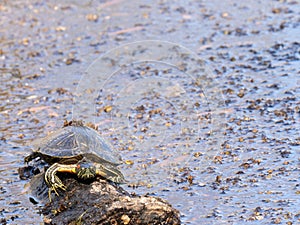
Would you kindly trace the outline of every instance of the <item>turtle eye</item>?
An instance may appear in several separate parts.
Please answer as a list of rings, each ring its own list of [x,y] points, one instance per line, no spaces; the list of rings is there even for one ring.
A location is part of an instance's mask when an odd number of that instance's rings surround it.
[[[79,178],[79,174],[81,173],[82,168],[80,164],[77,164],[75,168],[76,173]]]

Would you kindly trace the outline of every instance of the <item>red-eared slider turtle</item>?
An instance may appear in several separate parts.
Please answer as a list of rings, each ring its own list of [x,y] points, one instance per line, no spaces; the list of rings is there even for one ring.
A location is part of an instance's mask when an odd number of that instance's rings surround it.
[[[58,189],[66,190],[66,188],[56,174],[58,172],[64,172],[76,174],[79,179],[87,180],[95,178],[97,175],[107,179],[116,183],[126,183],[123,174],[118,170],[117,165],[121,164],[121,158],[117,152],[93,129],[82,124],[84,123],[77,121],[73,121],[62,128],[51,134],[38,142],[35,151],[24,159],[26,163],[38,157],[48,163],[50,166],[45,173],[45,181],[49,189],[49,198],[51,202],[51,193],[52,189],[58,196]]]

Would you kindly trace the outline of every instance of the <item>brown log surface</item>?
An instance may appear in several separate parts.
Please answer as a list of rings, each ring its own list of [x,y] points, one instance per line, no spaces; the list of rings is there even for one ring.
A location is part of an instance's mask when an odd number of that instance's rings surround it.
[[[72,177],[61,177],[67,188],[65,192],[61,190],[59,196],[52,194],[52,201],[49,203],[48,194],[48,189],[43,179],[43,174],[40,174],[31,181],[31,192],[41,200],[44,204],[42,210],[45,224],[100,224],[109,225],[126,224],[130,225],[149,224],[166,224],[171,225],[180,224],[180,216],[179,211],[175,209],[167,202],[161,198],[150,196],[138,196],[127,192],[122,187],[115,184],[99,178],[89,184],[78,181]]]

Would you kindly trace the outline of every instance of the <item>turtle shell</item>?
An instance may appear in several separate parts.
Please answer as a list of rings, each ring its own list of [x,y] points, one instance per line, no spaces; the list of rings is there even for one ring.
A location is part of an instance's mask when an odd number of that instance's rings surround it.
[[[100,136],[97,131],[89,127],[82,125],[70,125],[62,128],[52,133],[46,137],[34,143],[33,144],[36,150],[42,157],[46,162],[51,163],[58,162],[62,163],[67,162],[68,159],[72,159],[73,162],[68,163],[73,163],[82,159],[83,157],[87,159],[92,162],[99,163],[109,163],[115,165],[121,164],[121,158],[117,151],[113,149],[113,147]]]

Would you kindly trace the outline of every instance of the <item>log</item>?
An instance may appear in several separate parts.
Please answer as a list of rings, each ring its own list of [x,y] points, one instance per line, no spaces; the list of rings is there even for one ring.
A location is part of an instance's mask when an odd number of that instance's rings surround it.
[[[120,186],[114,183],[98,178],[94,181],[90,183],[83,183],[71,175],[60,174],[60,177],[67,188],[66,191],[60,191],[58,197],[53,193],[51,197],[52,201],[50,202],[48,196],[48,189],[44,181],[44,172],[34,176],[30,183],[31,195],[35,197],[30,200],[35,203],[39,201],[44,204],[41,210],[44,217],[45,224],[92,224],[115,225],[123,224],[131,225],[162,224],[175,225],[180,224],[180,215],[179,211],[175,209],[167,202],[161,198],[150,196],[139,196],[129,193]]]

